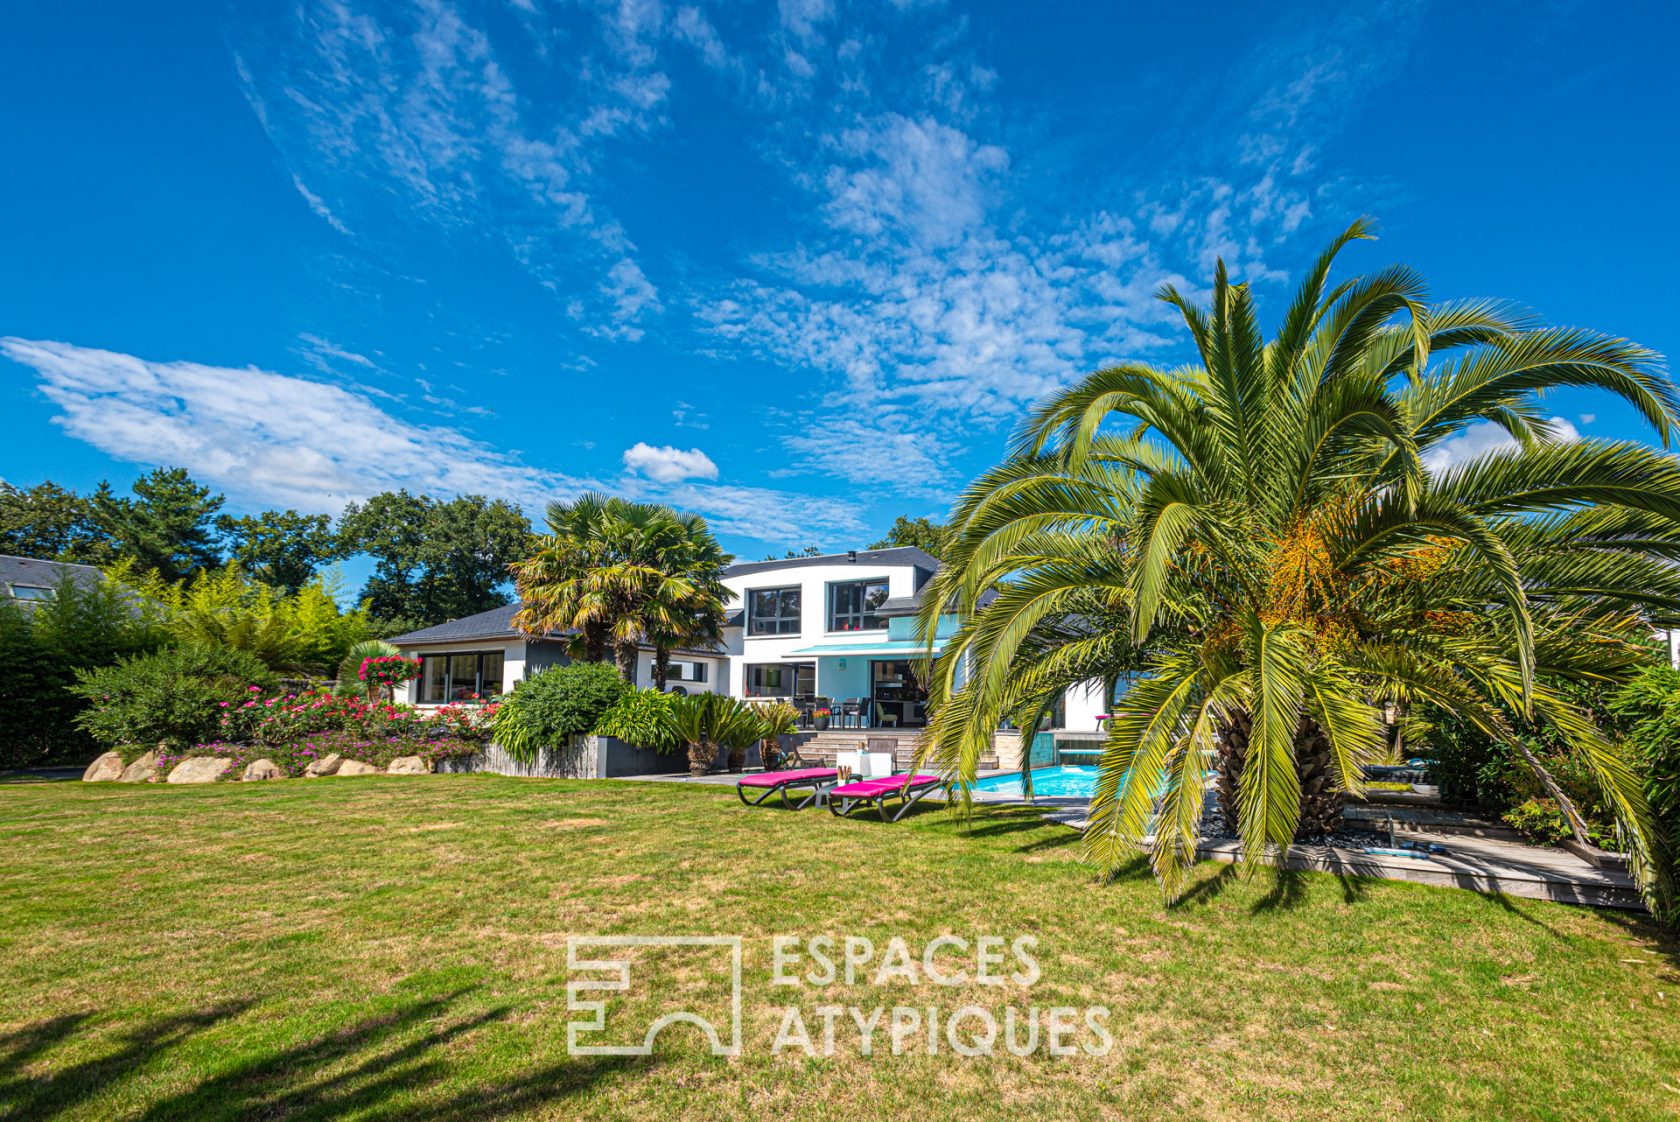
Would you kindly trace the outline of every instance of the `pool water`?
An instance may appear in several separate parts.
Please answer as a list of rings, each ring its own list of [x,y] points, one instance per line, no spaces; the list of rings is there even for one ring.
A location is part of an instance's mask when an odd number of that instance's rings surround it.
[[[1032,769],[1033,793],[1036,797],[1067,797],[1088,799],[1092,797],[1099,770],[1096,766],[1059,765]],[[1020,773],[1012,773],[978,780],[974,786],[977,793],[1019,798],[1025,796]]]

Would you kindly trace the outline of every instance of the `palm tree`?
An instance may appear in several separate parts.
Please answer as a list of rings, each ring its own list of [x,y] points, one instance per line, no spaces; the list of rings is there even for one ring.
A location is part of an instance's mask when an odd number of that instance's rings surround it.
[[[522,606],[514,624],[527,633],[571,632],[575,656],[601,662],[609,649],[626,681],[634,683],[639,648],[646,642],[656,646],[656,673],[661,689],[673,647],[715,640],[720,635],[723,611],[722,571],[730,559],[698,516],[677,513],[667,506],[587,493],[571,503],[551,503],[546,514],[550,533],[540,538],[534,556],[511,567]]]
[[[1633,343],[1581,330],[1541,326],[1497,303],[1428,304],[1422,279],[1404,266],[1331,284],[1336,253],[1367,234],[1363,221],[1352,226],[1313,263],[1272,341],[1263,341],[1250,291],[1217,266],[1210,308],[1167,288],[1159,295],[1183,317],[1197,361],[1169,370],[1131,361],[1100,370],[1042,404],[1023,427],[1009,459],[974,482],[954,509],[947,563],[925,598],[921,626],[931,640],[938,611],[959,610],[966,621],[941,654],[931,685],[935,714],[926,753],[965,790],[1001,716],[1035,722],[1072,683],[1135,677],[1107,739],[1085,841],[1092,857],[1109,866],[1146,852],[1169,897],[1181,892],[1201,834],[1209,771],[1247,859],[1266,862],[1295,838],[1324,834],[1363,790],[1362,767],[1383,749],[1384,706],[1438,705],[1527,756],[1511,728],[1511,713],[1553,725],[1598,777],[1649,899],[1667,907],[1670,865],[1634,773],[1618,747],[1547,681],[1618,678],[1635,659],[1651,624],[1680,618],[1680,468],[1672,457],[1636,443],[1564,439],[1540,407],[1539,394],[1555,386],[1593,386],[1628,401],[1667,443],[1680,409],[1657,355]],[[1483,422],[1501,427],[1512,440],[1460,463],[1446,442]],[[1579,818],[1538,759],[1528,760],[1580,830]]]
[[[666,687],[672,650],[680,648],[709,648],[721,642],[726,595],[721,576],[733,558],[721,548],[702,517],[692,514],[675,515],[679,533],[674,536],[659,562],[664,578],[653,585],[650,598],[641,613],[645,636],[655,646],[654,687],[662,692]]]

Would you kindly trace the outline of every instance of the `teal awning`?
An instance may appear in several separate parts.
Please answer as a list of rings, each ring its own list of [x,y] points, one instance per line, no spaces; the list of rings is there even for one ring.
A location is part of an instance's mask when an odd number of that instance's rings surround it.
[[[836,642],[820,644],[787,652],[779,657],[786,659],[831,656],[896,656],[904,658],[914,658],[928,655],[930,648],[918,640],[877,640],[872,642]],[[935,656],[941,652],[945,644],[945,639],[937,639],[930,650]]]

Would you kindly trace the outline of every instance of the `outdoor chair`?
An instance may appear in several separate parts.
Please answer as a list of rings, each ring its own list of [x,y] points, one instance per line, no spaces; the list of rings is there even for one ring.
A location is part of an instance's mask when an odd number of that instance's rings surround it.
[[[839,770],[832,768],[802,768],[770,772],[764,772],[743,776],[737,783],[737,794],[746,806],[759,806],[779,793],[785,806],[796,811],[814,803],[821,804],[827,791],[839,782]],[[789,798],[789,791],[796,788],[810,792],[795,806]],[[749,799],[748,790],[754,792],[755,797]]]
[[[896,822],[924,797],[936,790],[948,787],[944,780],[936,776],[921,774],[908,774],[858,781],[829,788],[825,793],[828,807],[836,817],[847,817],[855,808],[875,806],[884,822]],[[889,803],[896,798],[898,805],[889,815]]]

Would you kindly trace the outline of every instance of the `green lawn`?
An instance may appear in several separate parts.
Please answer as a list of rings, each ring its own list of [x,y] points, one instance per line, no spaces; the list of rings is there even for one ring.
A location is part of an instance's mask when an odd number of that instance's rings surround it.
[[[1076,835],[1021,809],[979,811],[969,824],[938,808],[894,825],[742,807],[728,789],[456,777],[315,780],[183,788],[66,783],[0,785],[0,981],[0,1115],[84,1118],[674,1118],[1082,1118],[1546,1119],[1673,1118],[1680,1106],[1680,946],[1628,915],[1397,884],[1305,875],[1277,883],[1207,867],[1191,902],[1169,911],[1141,871],[1102,884],[1079,859]],[[670,1029],[649,1059],[568,1057],[567,934],[737,934],[746,937],[744,1055],[713,1059],[692,1028]],[[863,1059],[843,1031],[832,1059],[769,1053],[785,1005],[1109,1006],[1116,1045],[1107,1056],[967,1058],[920,1049]],[[903,936],[917,947],[940,933],[1038,936],[1042,978],[1032,987],[771,989],[773,934]],[[672,951],[662,990],[630,995],[610,1010],[613,1025],[689,998],[706,1009],[718,996],[707,971]]]

